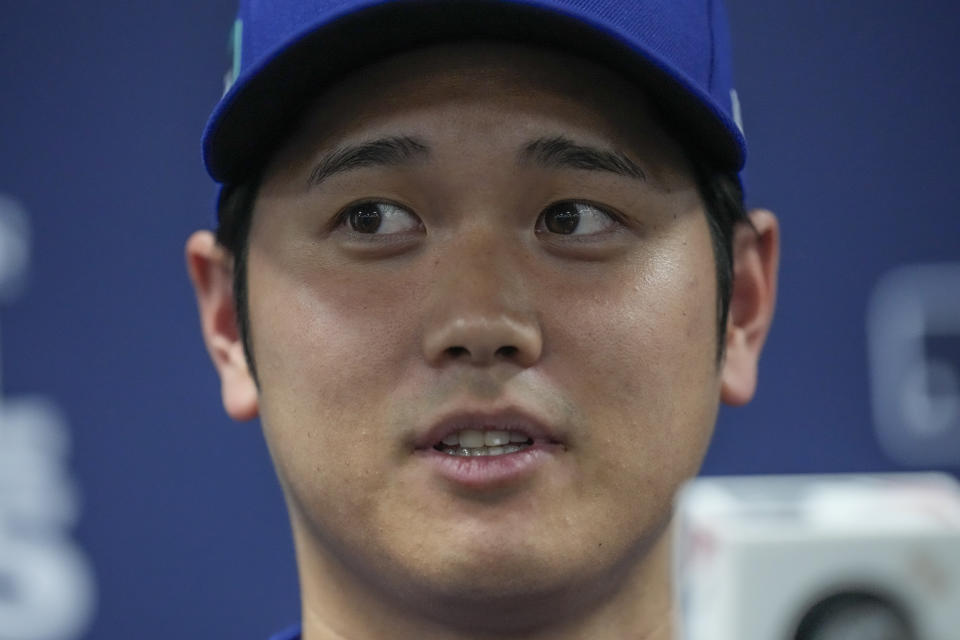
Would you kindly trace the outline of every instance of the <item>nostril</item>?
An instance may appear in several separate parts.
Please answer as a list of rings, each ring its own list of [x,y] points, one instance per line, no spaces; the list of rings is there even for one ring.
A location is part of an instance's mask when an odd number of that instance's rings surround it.
[[[517,347],[513,346],[504,346],[497,349],[496,354],[497,355],[507,358],[511,358],[515,357],[518,351]]]
[[[470,353],[469,350],[464,347],[460,346],[451,346],[446,349],[446,351],[449,355],[455,359],[465,355],[469,356]]]
[[[540,359],[543,347],[539,324],[534,317],[512,318],[505,312],[497,314],[470,310],[468,305],[469,313],[443,316],[426,328],[422,341],[423,354],[432,367],[455,363],[479,366],[489,366],[497,363],[523,367],[532,366]]]

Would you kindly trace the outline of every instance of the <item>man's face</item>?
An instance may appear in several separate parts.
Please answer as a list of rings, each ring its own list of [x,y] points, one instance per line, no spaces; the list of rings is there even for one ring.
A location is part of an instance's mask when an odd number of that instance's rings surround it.
[[[716,275],[707,220],[689,168],[678,146],[661,130],[640,90],[593,64],[538,49],[488,44],[439,47],[398,57],[354,74],[322,95],[302,125],[271,161],[260,189],[249,238],[249,313],[263,427],[292,515],[299,553],[316,566],[338,566],[403,594],[503,599],[614,583],[625,576],[664,530],[676,486],[697,471],[711,434],[720,392],[716,338]],[[460,449],[477,435],[464,431],[515,431],[517,452],[461,458]],[[344,166],[347,147],[382,141]],[[595,158],[584,146],[612,154]]]

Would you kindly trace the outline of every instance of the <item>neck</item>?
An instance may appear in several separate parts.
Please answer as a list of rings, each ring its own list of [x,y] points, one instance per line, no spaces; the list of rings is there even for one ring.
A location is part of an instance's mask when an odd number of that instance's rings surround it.
[[[511,626],[510,621],[497,632],[450,624],[450,619],[436,615],[436,598],[422,606],[411,605],[408,593],[396,598],[397,586],[380,588],[357,575],[331,554],[319,552],[318,546],[295,525],[294,532],[302,595],[303,640],[382,640],[404,638],[427,640],[578,640],[584,638],[604,638],[630,640],[670,640],[672,636],[671,558],[669,528],[619,577],[611,576],[609,581],[618,587],[595,597],[581,598],[590,588],[573,588],[554,598],[537,597],[538,604],[526,609],[524,619]],[[501,607],[480,606],[502,621],[504,613]]]

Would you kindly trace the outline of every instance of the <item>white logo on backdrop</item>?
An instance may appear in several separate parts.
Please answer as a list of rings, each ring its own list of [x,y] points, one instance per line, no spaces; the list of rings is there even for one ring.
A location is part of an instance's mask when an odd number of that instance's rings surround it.
[[[5,398],[0,379],[0,640],[77,640],[89,626],[95,606],[95,586],[92,569],[84,553],[68,534],[79,517],[79,500],[66,464],[70,446],[67,426],[61,413],[50,399],[41,397]],[[29,223],[26,213],[17,203],[0,195],[0,304],[12,301],[25,286],[30,253]]]
[[[893,459],[907,465],[934,466],[960,466],[960,349],[944,348],[953,345],[960,346],[960,263],[904,266],[883,276],[875,287],[868,310],[867,327],[874,422],[880,443]]]

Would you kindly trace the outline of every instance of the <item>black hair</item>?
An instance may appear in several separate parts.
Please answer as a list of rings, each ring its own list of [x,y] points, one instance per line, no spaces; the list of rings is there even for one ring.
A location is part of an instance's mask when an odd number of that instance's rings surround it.
[[[725,332],[733,285],[733,235],[738,224],[751,224],[745,210],[742,186],[738,174],[714,170],[695,155],[691,155],[697,187],[705,208],[711,237],[717,277],[717,362],[721,362],[724,354]],[[248,239],[259,183],[259,178],[238,185],[225,185],[218,203],[218,225],[215,238],[233,257],[233,289],[237,325],[253,380],[258,383],[251,339],[247,282]]]
[[[247,283],[248,241],[255,203],[260,181],[259,178],[239,185],[223,185],[217,204],[217,218],[216,241],[231,255],[233,275],[232,286],[236,321],[249,369],[255,383],[259,386],[255,364],[250,333],[248,291]]]

